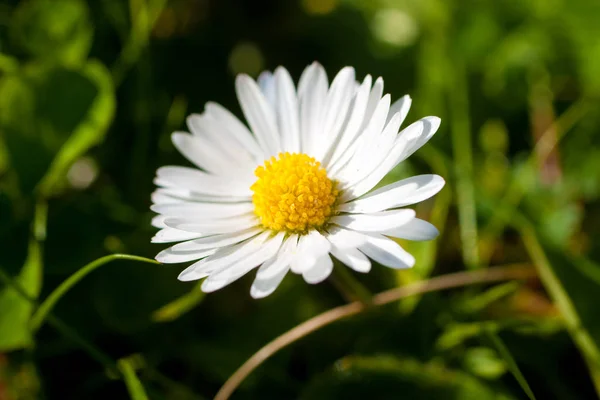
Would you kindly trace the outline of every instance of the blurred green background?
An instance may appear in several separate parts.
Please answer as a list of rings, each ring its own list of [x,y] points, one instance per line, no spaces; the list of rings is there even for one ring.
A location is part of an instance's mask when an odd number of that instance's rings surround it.
[[[434,242],[402,244],[418,258],[414,270],[398,272],[379,267],[359,279],[372,293],[450,272],[516,264],[537,268],[541,281],[483,285],[407,299],[331,325],[281,351],[252,374],[232,398],[239,399],[533,399],[597,399],[600,388],[600,112],[600,3],[596,0],[246,0],[40,0],[0,1],[0,356],[0,399],[128,399],[130,395],[118,371],[134,371],[150,399],[210,399],[231,373],[265,343],[312,316],[345,302],[330,282],[311,286],[290,275],[270,298],[255,302],[248,296],[252,275],[205,298],[194,284],[176,281],[181,268],[122,260],[107,263],[82,280],[60,299],[43,325],[30,321],[36,308],[62,281],[91,261],[111,253],[127,253],[151,258],[165,246],[151,244],[150,201],[155,170],[162,165],[187,164],[170,143],[170,132],[184,128],[186,116],[214,100],[241,115],[234,93],[234,75],[243,72],[254,75],[283,64],[297,81],[303,67],[318,59],[332,77],[343,65],[354,65],[358,76],[382,76],[393,99],[407,93],[414,97],[409,122],[430,114],[442,117],[442,127],[433,140],[389,175],[387,181],[418,173],[437,173],[447,179],[446,188],[433,199],[416,206],[419,215],[435,224],[443,234]]]

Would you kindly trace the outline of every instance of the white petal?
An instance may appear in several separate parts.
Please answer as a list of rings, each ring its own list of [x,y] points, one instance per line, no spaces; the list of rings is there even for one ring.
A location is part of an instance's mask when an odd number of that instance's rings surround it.
[[[328,253],[331,246],[330,242],[316,230],[314,230],[309,233],[300,237],[296,256],[292,262],[291,267],[292,272],[299,274],[313,267],[319,258]]]
[[[300,137],[299,114],[299,106],[295,88],[291,77],[286,69],[282,67],[278,67],[275,71],[275,83],[277,98],[277,103],[276,107],[279,130],[282,137],[282,151],[296,152],[300,152]]]
[[[412,99],[409,95],[405,95],[393,103],[390,108],[389,113],[388,122],[394,114],[399,113],[400,115],[400,125],[404,121],[408,113],[412,103]]]
[[[327,228],[328,232],[326,237],[330,242],[338,247],[343,249],[348,248],[355,248],[361,245],[366,243],[366,237],[362,234],[355,231],[342,228],[338,226],[332,225]]]
[[[175,187],[169,187],[167,188],[160,188],[154,191],[152,195],[152,201],[157,204],[167,203],[170,204],[186,202],[204,202],[227,203],[235,203],[247,201],[252,197],[246,195],[242,196],[224,195],[210,195],[198,193],[191,190]],[[173,184],[163,181],[158,181],[169,185]]]
[[[203,283],[201,287],[204,292],[212,292],[222,288],[238,279],[256,267],[272,257],[279,251],[285,232],[279,232],[278,234],[264,242],[261,247],[254,252],[232,264],[224,267],[212,273]]]
[[[435,117],[427,117],[412,124],[401,132],[392,149],[384,160],[365,178],[354,186],[346,190],[342,195],[342,201],[353,199],[364,194],[373,188],[389,171],[415,151],[431,138],[439,126],[439,118]]]
[[[268,230],[256,236],[236,245],[221,248],[214,254],[193,264],[180,273],[178,279],[182,281],[187,281],[200,279],[205,277],[215,271],[231,265],[257,251],[268,238],[271,234]]]
[[[331,258],[327,253],[317,259],[313,266],[309,269],[303,272],[302,275],[305,281],[310,284],[316,284],[321,282],[327,278],[331,273],[333,269],[333,262]]]
[[[384,159],[390,151],[398,134],[401,120],[401,115],[397,113],[392,117],[383,130],[381,134],[377,139],[373,141],[374,145],[370,153],[370,158],[368,154],[362,161],[362,164],[356,174],[357,175],[351,177],[352,182],[358,182],[370,174],[380,161]]]
[[[407,158],[429,141],[433,135],[437,132],[441,123],[441,118],[434,116],[428,116],[430,117],[425,117],[416,122],[421,122],[423,125],[422,133],[414,141],[407,135],[403,135],[401,131],[398,138],[398,141],[407,141],[406,150],[407,151],[403,154],[403,158],[397,162],[400,162]]]
[[[328,92],[323,109],[321,110],[322,116],[322,123],[320,131],[316,136],[313,144],[312,155],[318,160],[323,160],[324,156],[328,154],[332,144],[336,143],[341,130],[346,120],[355,90],[355,73],[353,68],[349,67],[345,67],[336,75]]]
[[[322,127],[321,121],[322,115],[322,110],[326,98],[328,85],[327,76],[322,66],[318,64],[312,64],[305,72],[301,78],[298,90],[298,96],[300,112],[301,151],[310,155],[314,145],[315,137]]]
[[[417,203],[427,199],[431,197],[440,191],[446,182],[439,175],[420,175],[402,180],[380,188],[370,193],[364,197],[339,206],[338,211],[354,213],[370,213],[392,208],[401,207]]]
[[[194,232],[188,232],[180,230],[167,227],[168,228],[164,228],[157,232],[151,240],[152,243],[166,243],[183,241],[197,238],[202,235]]]
[[[425,241],[435,239],[439,234],[439,232],[435,226],[428,222],[421,219],[416,218],[403,225],[385,231],[381,233],[388,236],[416,241]]]
[[[225,179],[215,175],[209,174],[194,168],[171,166],[158,168],[157,173],[156,184],[167,188],[178,188],[187,190],[201,195],[218,196],[229,196],[249,198],[252,194],[250,187],[255,179],[247,175],[240,175]]]
[[[281,148],[280,139],[276,123],[275,115],[273,110],[255,82],[248,75],[242,74],[237,76],[236,81],[236,90],[237,96],[244,114],[262,149],[267,157],[272,156],[277,154]]]
[[[220,219],[197,222],[188,218],[179,218],[173,217],[167,218],[164,222],[168,227],[188,232],[195,232],[201,234],[202,236],[218,234],[222,234],[236,232],[251,228],[259,225],[259,221],[253,213],[252,213],[229,219]]]
[[[340,173],[346,169],[349,165],[352,160],[359,149],[362,142],[359,137],[349,146],[331,166],[327,168],[328,174],[330,176],[335,177],[336,180],[340,181],[339,177]]]
[[[251,287],[250,293],[252,297],[256,299],[263,298],[273,293],[279,285],[289,270],[289,265],[284,268],[280,270],[277,274],[269,278],[261,278],[257,277],[254,281]]]
[[[359,247],[359,250],[375,261],[385,266],[396,269],[401,269],[410,268],[414,265],[415,261],[414,257],[403,249],[399,244],[392,240],[383,236],[374,234],[367,235],[368,240],[366,244]]]
[[[277,96],[276,91],[275,80],[273,74],[269,71],[263,71],[257,79],[257,83],[260,89],[264,95],[267,101],[274,110],[277,102]]]
[[[369,123],[374,111],[382,96],[384,84],[383,79],[380,77],[376,79],[376,80],[370,93],[366,109],[364,116],[363,123],[360,129],[360,131],[364,130]]]
[[[239,168],[232,168],[232,164],[217,150],[212,142],[203,137],[195,136],[182,132],[176,132],[172,134],[172,142],[181,154],[185,156],[189,161],[208,172],[218,175],[226,175],[230,176],[239,173]]]
[[[333,166],[348,149],[348,148],[355,140],[360,128],[362,125],[370,93],[372,79],[370,75],[367,75],[358,89],[354,99],[354,103],[352,109],[348,122],[339,140],[327,165],[328,171],[332,165]]]
[[[381,232],[402,225],[406,223],[415,217],[415,211],[411,209],[403,209],[399,210],[392,210],[369,214],[350,214],[338,215],[331,218],[331,222],[340,226],[357,231],[366,232]]]
[[[172,248],[177,251],[196,251],[223,247],[233,245],[256,235],[263,231],[263,229],[259,227],[255,227],[241,231],[237,231],[232,233],[208,236],[176,244]]]
[[[369,123],[359,137],[359,144],[352,158],[344,169],[339,172],[339,177],[344,181],[355,179],[355,175],[365,168],[364,164],[380,163],[382,159],[374,157],[379,155],[372,152],[377,146],[381,137],[383,128],[385,124],[390,104],[390,95],[386,94],[378,103],[374,111]],[[389,151],[389,147],[385,150]],[[397,133],[397,129],[396,131],[392,133]]]
[[[243,123],[229,111],[217,103],[212,102],[208,102],[205,107],[205,113],[211,116],[218,121],[224,133],[227,132],[230,136],[235,138],[244,148],[252,154],[258,162],[262,162],[266,157],[264,153],[258,144],[256,139]]]
[[[254,210],[254,206],[251,202],[237,203],[226,203],[222,204],[218,203],[192,202],[187,203],[165,204],[158,204],[151,206],[151,210],[160,214],[176,217],[205,216],[209,219],[213,219],[238,216],[249,213]]]
[[[186,262],[194,260],[198,260],[202,258],[206,257],[215,253],[216,249],[211,249],[188,251],[175,251],[173,246],[160,252],[155,258],[159,262],[168,264],[173,263],[179,263]]]
[[[355,248],[350,247],[342,248],[337,246],[332,243],[331,252],[333,256],[352,269],[358,272],[365,273],[369,272],[371,268],[371,263],[367,257],[362,253]]]
[[[178,198],[166,193],[161,189],[156,189],[151,195],[151,200],[153,204],[172,204],[183,203],[185,199]]]
[[[213,150],[216,156],[224,157],[231,163],[239,168],[243,168],[249,170],[253,170],[256,166],[257,162],[263,160],[256,160],[237,139],[228,132],[217,119],[210,114],[206,113],[202,114],[193,114],[188,117],[186,121],[189,129],[194,135],[205,138],[214,144]]]
[[[151,223],[152,226],[160,229],[167,228],[167,227],[164,222],[164,221],[166,217],[161,215],[156,215],[158,216],[153,217]]]
[[[296,255],[299,237],[297,234],[293,234],[286,239],[279,252],[276,257],[262,265],[257,272],[257,279],[262,280],[269,280],[274,277],[279,275],[283,270],[287,270],[292,261]]]

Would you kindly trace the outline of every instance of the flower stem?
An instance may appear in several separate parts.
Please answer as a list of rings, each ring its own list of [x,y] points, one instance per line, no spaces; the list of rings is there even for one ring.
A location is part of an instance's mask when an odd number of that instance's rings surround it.
[[[368,309],[364,303],[357,301],[324,312],[298,325],[267,344],[253,355],[239,368],[230,377],[215,396],[214,400],[227,400],[247,376],[279,350],[323,327],[340,320],[360,313]],[[497,282],[509,280],[518,280],[529,279],[538,277],[533,268],[514,267],[493,267],[486,269],[449,274],[440,276],[383,292],[372,297],[372,306],[381,306],[410,296],[478,284]]]
[[[372,293],[359,281],[351,274],[347,267],[336,262],[333,272],[330,278],[332,283],[344,298],[348,302],[358,301],[366,305],[372,304]]]

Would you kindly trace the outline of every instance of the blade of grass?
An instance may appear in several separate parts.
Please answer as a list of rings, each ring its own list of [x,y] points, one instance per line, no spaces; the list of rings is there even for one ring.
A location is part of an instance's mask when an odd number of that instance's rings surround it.
[[[543,163],[557,145],[572,128],[590,109],[589,102],[585,99],[581,99],[574,103],[556,119],[552,125],[540,137],[525,163],[524,168],[535,169],[538,163]],[[527,174],[518,174],[510,182],[501,202],[505,206],[493,213],[488,223],[482,230],[482,240],[491,242],[495,240],[501,233],[510,218],[508,214],[511,208],[516,208],[527,191],[528,186],[524,184],[519,177]],[[481,254],[481,261],[483,265],[487,265],[491,256],[491,252],[485,252]]]
[[[569,296],[556,275],[538,239],[535,231],[528,221],[521,218],[513,218],[511,220],[513,225],[520,233],[525,246],[537,270],[541,280],[547,290],[561,312],[567,329],[576,345],[582,354],[590,372],[591,378],[599,398],[600,398],[600,351],[593,339],[583,325],[575,307]]]
[[[489,339],[498,352],[506,362],[509,370],[516,380],[522,389],[530,400],[537,400],[532,390],[511,354],[507,347],[496,333],[489,329],[485,330],[486,335]]]
[[[128,38],[118,58],[115,62],[111,69],[114,84],[117,86],[122,82],[127,72],[137,61],[148,44],[151,32],[167,2],[166,0],[143,1],[137,0],[130,0],[130,5],[131,21],[132,27]]]
[[[155,264],[159,264],[157,261],[143,257],[124,254],[115,254],[102,257],[89,263],[78,270],[74,273],[56,288],[52,292],[41,304],[37,309],[31,319],[30,324],[33,333],[40,328],[48,314],[57,302],[76,284],[87,275],[103,265],[116,260],[126,260],[137,261]]]
[[[460,236],[462,244],[462,255],[465,265],[470,269],[475,269],[479,267],[480,263],[479,259],[475,196],[475,191],[473,181],[473,170],[472,147],[469,110],[468,87],[464,68],[459,62],[455,62],[453,83],[448,86],[448,95],[450,114],[450,126],[456,181],[457,206],[458,210]]]
[[[123,379],[126,385],[131,399],[134,400],[149,400],[149,398],[145,391],[143,386],[136,374],[132,361],[128,359],[120,359],[118,362],[118,366],[123,376]]]

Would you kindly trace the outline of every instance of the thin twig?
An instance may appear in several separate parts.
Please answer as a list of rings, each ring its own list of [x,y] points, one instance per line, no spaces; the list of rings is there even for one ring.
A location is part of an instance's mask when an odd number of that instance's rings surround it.
[[[228,379],[215,396],[214,400],[227,400],[243,381],[251,373],[266,360],[285,347],[315,331],[336,321],[358,314],[369,307],[357,301],[349,304],[337,307],[316,316],[298,325],[267,344],[252,356]],[[414,295],[476,284],[517,279],[525,279],[537,277],[535,269],[527,267],[512,267],[496,267],[483,270],[456,273],[444,275],[420,282],[389,290],[375,295],[372,300],[372,305],[384,305]]]

